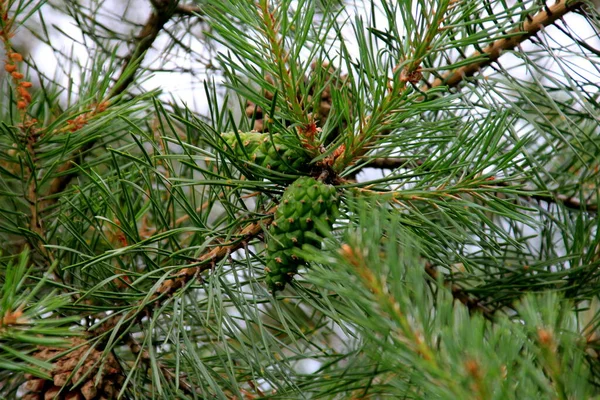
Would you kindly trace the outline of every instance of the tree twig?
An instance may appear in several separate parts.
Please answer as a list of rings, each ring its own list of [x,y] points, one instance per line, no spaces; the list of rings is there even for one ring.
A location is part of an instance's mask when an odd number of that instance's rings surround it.
[[[173,16],[178,8],[178,0],[154,0],[152,2],[155,9],[148,18],[137,37],[137,44],[131,53],[125,57],[126,61],[121,70],[121,78],[117,80],[117,84],[111,90],[109,94],[110,99],[122,93],[133,81],[136,74],[132,71],[128,71],[131,63],[140,63],[146,53],[152,46],[157,37],[166,24]]]
[[[570,209],[582,211],[594,212],[598,212],[598,203],[584,202],[575,197],[557,193],[548,192],[547,194],[541,193],[537,190],[530,188],[525,188],[502,181],[489,181],[497,186],[508,187],[514,186],[521,192],[532,192],[530,193],[519,193],[519,196],[533,199],[539,201],[544,201],[550,203],[559,203]],[[393,169],[400,168],[410,168],[416,166],[422,166],[426,160],[405,158],[375,158],[366,163],[358,170],[354,172],[354,176],[361,170],[365,168]]]
[[[569,196],[562,194],[551,193],[547,194],[532,193],[530,194],[524,194],[520,196],[524,197],[528,197],[540,201],[544,201],[550,203],[560,203],[567,208],[575,210],[592,212],[596,213],[598,210],[598,203],[583,202],[575,197]],[[499,186],[510,186],[510,184],[503,182],[499,182]],[[519,189],[522,191],[528,189]]]
[[[270,224],[277,207],[273,207],[266,212],[267,217],[258,222],[250,223],[231,236],[237,239],[235,242],[216,246],[209,251],[201,255],[196,261],[196,265],[182,269],[174,274],[163,282],[153,293],[151,299],[145,302],[141,301],[124,316],[117,315],[105,321],[101,326],[96,329],[96,333],[106,332],[112,329],[120,323],[120,321],[139,320],[162,299],[171,297],[181,288],[198,277],[201,273],[214,267],[216,263],[226,257],[234,251],[243,247],[247,242],[261,233],[264,225]],[[122,324],[124,330],[127,324]]]
[[[237,234],[233,236],[239,238],[235,243],[222,245],[216,247],[201,256],[198,260],[198,265],[181,270],[170,279],[166,280],[156,291],[157,295],[161,295],[172,296],[176,291],[184,286],[191,280],[198,276],[198,274],[210,268],[218,261],[228,256],[231,252],[243,247],[244,243],[261,233],[263,224],[269,225],[273,217],[261,220],[261,223],[256,222],[248,225]],[[275,206],[266,213],[271,216],[276,210]]]
[[[513,49],[526,40],[541,32],[544,27],[551,25],[558,20],[564,17],[568,13],[584,5],[584,1],[557,0],[555,4],[551,6],[544,6],[544,9],[532,17],[528,15],[526,20],[519,27],[503,35],[503,37],[493,41],[481,52],[475,52],[470,56],[475,59],[459,68],[448,72],[440,78],[436,78],[432,83],[426,83],[419,89],[425,95],[430,89],[442,86],[455,87],[462,83],[464,79],[472,76],[483,68],[498,60],[504,51]],[[367,143],[353,153],[353,160],[347,164],[351,164],[359,160],[371,147],[372,143]],[[388,135],[394,130],[384,130],[376,137]]]
[[[175,10],[176,15],[177,14],[187,16],[196,16],[196,17],[203,14],[203,13],[202,9],[198,6],[191,4],[178,4]]]
[[[370,168],[391,169],[395,169],[401,167],[421,166],[425,161],[420,159],[402,158],[387,157],[385,158],[376,158],[371,160],[361,168]]]
[[[530,38],[540,32],[543,28],[553,24],[558,20],[562,18],[568,13],[582,6],[585,2],[579,1],[557,0],[553,6],[545,6],[544,9],[532,17],[528,17],[520,27],[509,32],[506,36],[491,43],[481,52],[475,52],[471,57],[487,56],[483,59],[463,66],[453,71],[450,71],[440,78],[435,79],[428,87],[436,87],[443,86],[456,87],[466,78],[470,77],[486,66],[498,60],[504,51],[513,49],[522,42]]]

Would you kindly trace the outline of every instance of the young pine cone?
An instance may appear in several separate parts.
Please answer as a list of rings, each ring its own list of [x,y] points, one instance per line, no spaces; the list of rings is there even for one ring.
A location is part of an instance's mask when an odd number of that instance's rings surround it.
[[[256,173],[265,172],[264,169],[278,172],[284,174],[297,174],[309,168],[310,158],[304,150],[298,146],[293,146],[293,138],[285,138],[279,134],[265,134],[257,132],[238,132],[237,135],[233,132],[228,132],[221,135],[225,142],[223,147],[225,151],[232,150],[237,159],[247,161],[244,163],[246,168],[255,168]],[[280,179],[280,177],[271,177],[274,179]]]

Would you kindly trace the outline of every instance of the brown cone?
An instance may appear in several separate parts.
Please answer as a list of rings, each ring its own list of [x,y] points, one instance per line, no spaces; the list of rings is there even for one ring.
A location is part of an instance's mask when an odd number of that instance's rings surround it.
[[[50,372],[52,380],[41,379],[27,374],[26,378],[28,379],[23,388],[26,393],[21,399],[28,400],[109,400],[116,399],[124,379],[117,361],[110,352],[104,359],[102,351],[91,347],[85,340],[78,338],[73,338],[69,347],[75,349],[57,359],[54,358],[68,349],[40,346],[39,351],[33,354],[37,359],[53,362],[53,368]]]

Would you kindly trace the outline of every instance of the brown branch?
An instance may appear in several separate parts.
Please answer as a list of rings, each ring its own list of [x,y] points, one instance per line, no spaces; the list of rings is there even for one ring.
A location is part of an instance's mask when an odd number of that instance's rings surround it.
[[[72,178],[76,175],[75,171],[71,170],[72,166],[72,162],[68,161],[59,166],[57,170],[58,176],[53,179],[50,184],[48,191],[48,196],[52,196],[61,193],[65,190],[69,183]],[[49,199],[45,199],[46,203],[45,207],[57,200],[57,198]],[[81,153],[88,150],[87,145],[81,149]]]
[[[562,194],[549,192],[548,194],[540,193],[534,189],[530,189],[515,185],[508,182],[498,181],[499,182],[491,181],[489,183],[497,186],[506,187],[514,187],[520,191],[526,193],[518,193],[519,196],[533,199],[539,201],[544,201],[550,203],[558,203],[562,204],[567,208],[580,211],[594,212],[598,212],[598,204],[590,202],[582,202],[578,198]],[[361,170],[365,168],[393,169],[400,168],[410,168],[416,166],[422,166],[426,161],[421,159],[399,158],[375,158],[366,163],[358,170],[354,172],[354,176]]]
[[[201,255],[196,261],[196,265],[182,269],[174,274],[162,283],[155,291],[149,301],[145,302],[141,301],[124,316],[117,315],[105,321],[100,327],[95,330],[97,334],[109,331],[119,324],[120,321],[139,320],[144,316],[162,300],[172,297],[179,289],[198,277],[201,273],[214,267],[215,263],[226,257],[234,251],[243,247],[247,242],[261,233],[264,225],[270,224],[277,207],[274,207],[266,212],[267,217],[258,222],[251,223],[232,236],[236,238],[235,242],[216,246],[211,250]]]
[[[480,312],[487,320],[493,321],[494,312],[479,302],[481,301],[469,295],[464,289],[457,285],[450,283],[441,276],[441,280],[446,287],[450,289],[452,296],[463,304],[472,312]],[[425,266],[425,271],[433,280],[438,281],[439,277],[439,274],[435,267],[428,262]]]
[[[117,84],[111,90],[109,94],[109,99],[121,94],[133,82],[135,74],[134,71],[127,71],[132,63],[140,63],[146,53],[152,46],[158,35],[168,21],[172,18],[178,7],[178,0],[154,0],[152,3],[155,9],[150,15],[143,27],[141,31],[137,37],[138,41],[132,53],[125,57],[126,62],[123,66],[121,73],[121,78],[117,79]]]
[[[378,158],[370,160],[361,168],[371,168],[390,169],[394,169],[402,167],[421,166],[425,161],[420,159],[400,158]]]
[[[435,79],[433,83],[427,83],[420,89],[425,95],[429,89],[441,86],[456,87],[466,78],[472,76],[481,69],[499,59],[504,51],[515,48],[522,42],[539,33],[544,27],[552,24],[563,17],[568,13],[584,5],[584,1],[557,0],[555,4],[549,7],[547,6],[533,17],[528,17],[519,28],[514,29],[491,43],[481,52],[476,52],[470,56],[475,58],[472,62],[447,73],[440,78]],[[366,143],[359,148],[351,151],[353,160],[349,161],[344,156],[335,161],[344,163],[342,168],[355,163],[371,149],[372,143]],[[375,138],[390,134],[393,130],[384,129]],[[391,90],[389,96],[394,94]],[[360,131],[364,128],[361,124]]]
[[[366,168],[387,169],[408,168],[421,166],[425,161],[421,159],[403,158],[385,157],[380,158],[376,158],[368,160],[367,162],[361,165],[350,173],[344,176],[346,180],[355,180],[359,172]]]
[[[198,6],[190,4],[178,4],[175,10],[175,14],[187,16],[201,16],[203,13],[202,9]]]
[[[568,13],[583,5],[585,1],[579,1],[557,0],[555,4],[551,6],[546,6],[539,13],[523,22],[522,26],[511,31],[504,38],[496,40],[490,44],[481,52],[475,52],[471,57],[476,57],[487,56],[482,60],[474,62],[447,73],[442,78],[438,78],[428,87],[436,87],[443,86],[456,87],[466,78],[472,76],[483,68],[498,60],[504,51],[516,48],[522,42],[534,36],[538,33],[545,27],[551,25],[563,17]]]
[[[561,194],[552,193],[546,194],[533,193],[531,194],[524,194],[519,196],[528,197],[540,201],[544,201],[550,203],[561,203],[567,208],[575,210],[591,212],[597,213],[598,209],[598,203],[581,202],[578,198]],[[510,184],[503,182],[499,182],[499,185],[504,186],[510,186]],[[522,191],[528,189],[519,189]]]
[[[261,221],[263,223],[253,223],[248,225],[237,234],[238,240],[232,244],[217,246],[210,251],[202,255],[198,260],[199,265],[186,268],[180,271],[170,279],[165,281],[156,291],[157,295],[161,295],[172,296],[175,292],[204,271],[211,268],[219,260],[224,258],[234,251],[242,247],[247,241],[261,233],[263,224],[269,224],[273,218],[269,218]],[[266,213],[270,215],[275,212],[276,207],[274,207]]]

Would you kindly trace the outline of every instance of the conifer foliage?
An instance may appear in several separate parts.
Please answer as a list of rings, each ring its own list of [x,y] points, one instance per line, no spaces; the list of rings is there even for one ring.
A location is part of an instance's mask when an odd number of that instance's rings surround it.
[[[600,220],[597,215],[600,178],[599,84],[600,80],[600,17],[592,1],[412,0],[355,2],[320,0],[130,0],[126,1],[0,0],[0,386],[1,399],[257,399],[261,398],[600,399]]]

